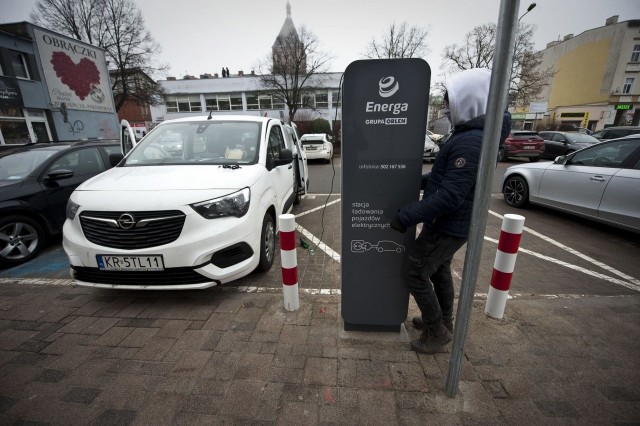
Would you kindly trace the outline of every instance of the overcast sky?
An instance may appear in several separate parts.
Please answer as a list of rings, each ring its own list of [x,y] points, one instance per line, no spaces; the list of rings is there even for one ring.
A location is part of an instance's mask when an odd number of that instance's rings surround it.
[[[143,14],[146,26],[163,49],[157,59],[171,66],[168,75],[180,78],[186,74],[220,73],[221,67],[228,67],[232,75],[241,70],[248,73],[270,54],[271,47],[286,17],[286,0],[135,0]],[[441,73],[442,51],[446,45],[464,43],[464,35],[477,25],[498,21],[500,0],[290,0],[293,22],[297,27],[304,25],[318,37],[321,50],[331,55],[330,71],[343,71],[351,62],[362,58],[367,45],[374,36],[378,40],[392,22],[407,24],[428,29],[427,43],[431,52],[424,58],[432,68],[432,81]],[[640,0],[537,0],[535,8],[522,18],[521,22],[537,25],[534,42],[537,49],[543,49],[547,43],[571,33],[577,35],[587,30],[602,26],[610,16],[619,15],[619,21],[640,19]],[[26,21],[38,0],[0,0],[0,22]],[[532,1],[520,1],[520,17]]]

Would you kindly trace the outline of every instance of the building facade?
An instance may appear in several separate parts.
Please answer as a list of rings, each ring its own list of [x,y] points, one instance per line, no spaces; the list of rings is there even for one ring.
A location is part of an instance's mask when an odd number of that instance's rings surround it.
[[[103,50],[25,22],[0,24],[0,145],[12,145],[55,140],[59,141],[85,139],[117,139],[120,133]]]
[[[605,21],[605,26],[592,29],[575,36],[571,34],[565,36],[562,41],[550,42],[542,52],[541,69],[552,68],[555,74],[551,82],[539,96],[537,105],[546,105],[540,110],[514,114],[514,128],[557,129],[587,128],[593,130],[616,125],[640,125],[640,20],[633,20],[618,22],[618,16],[613,16]]]

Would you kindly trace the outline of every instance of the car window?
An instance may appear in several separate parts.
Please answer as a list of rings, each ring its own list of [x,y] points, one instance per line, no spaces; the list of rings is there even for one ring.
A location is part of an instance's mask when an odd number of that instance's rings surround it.
[[[538,135],[542,138],[546,140],[553,140],[553,135],[552,133],[544,132],[539,132]]]
[[[553,141],[562,142],[566,142],[566,137],[560,134],[555,134],[552,139]]]
[[[146,135],[125,159],[125,166],[133,166],[191,164],[255,164],[258,160],[258,153],[261,124],[255,122],[233,121],[200,121],[178,122],[162,124]]]
[[[281,130],[279,126],[273,126],[270,131],[268,143],[268,155],[274,158],[279,158],[280,150],[286,148]]]
[[[49,173],[58,170],[70,170],[74,172],[74,176],[79,176],[98,173],[105,170],[105,167],[97,147],[90,147],[77,150],[67,153],[53,163],[46,172]]]
[[[107,155],[110,155],[116,153],[121,153],[121,147],[118,145],[106,145],[108,146],[103,146],[103,147],[107,153]]]
[[[18,180],[23,178],[40,165],[50,157],[57,152],[57,150],[43,149],[36,149],[28,151],[13,153],[0,157],[0,179],[14,180]]]
[[[632,141],[616,141],[614,142],[601,144],[593,147],[590,147],[578,152],[570,158],[567,164],[576,165],[582,165],[600,167],[619,167],[622,162],[638,147],[638,143],[632,143]]]

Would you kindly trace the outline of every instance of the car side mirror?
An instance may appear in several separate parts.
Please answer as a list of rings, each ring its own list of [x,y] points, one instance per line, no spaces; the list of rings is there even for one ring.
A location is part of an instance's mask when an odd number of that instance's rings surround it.
[[[109,156],[109,162],[111,166],[111,167],[115,167],[124,157],[125,156],[121,153],[110,153]]]
[[[567,159],[565,155],[555,157],[554,164],[559,164],[563,165],[567,163],[566,162]]]
[[[291,150],[287,149],[281,149],[279,153],[279,157],[275,158],[270,156],[267,157],[267,163],[266,165],[268,170],[271,170],[276,167],[283,165],[290,164],[293,160],[293,155]]]
[[[47,175],[48,178],[52,180],[58,180],[70,178],[74,176],[74,172],[72,170],[66,169],[60,169],[49,172]]]

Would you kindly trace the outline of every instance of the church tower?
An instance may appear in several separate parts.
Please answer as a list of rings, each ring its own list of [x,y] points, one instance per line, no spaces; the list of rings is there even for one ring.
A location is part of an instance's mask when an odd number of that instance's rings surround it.
[[[299,37],[291,16],[291,7],[289,1],[287,1],[286,8],[286,18],[272,47],[273,70],[271,71],[275,74],[281,74],[288,69],[302,70],[306,74],[306,54],[303,42]]]

